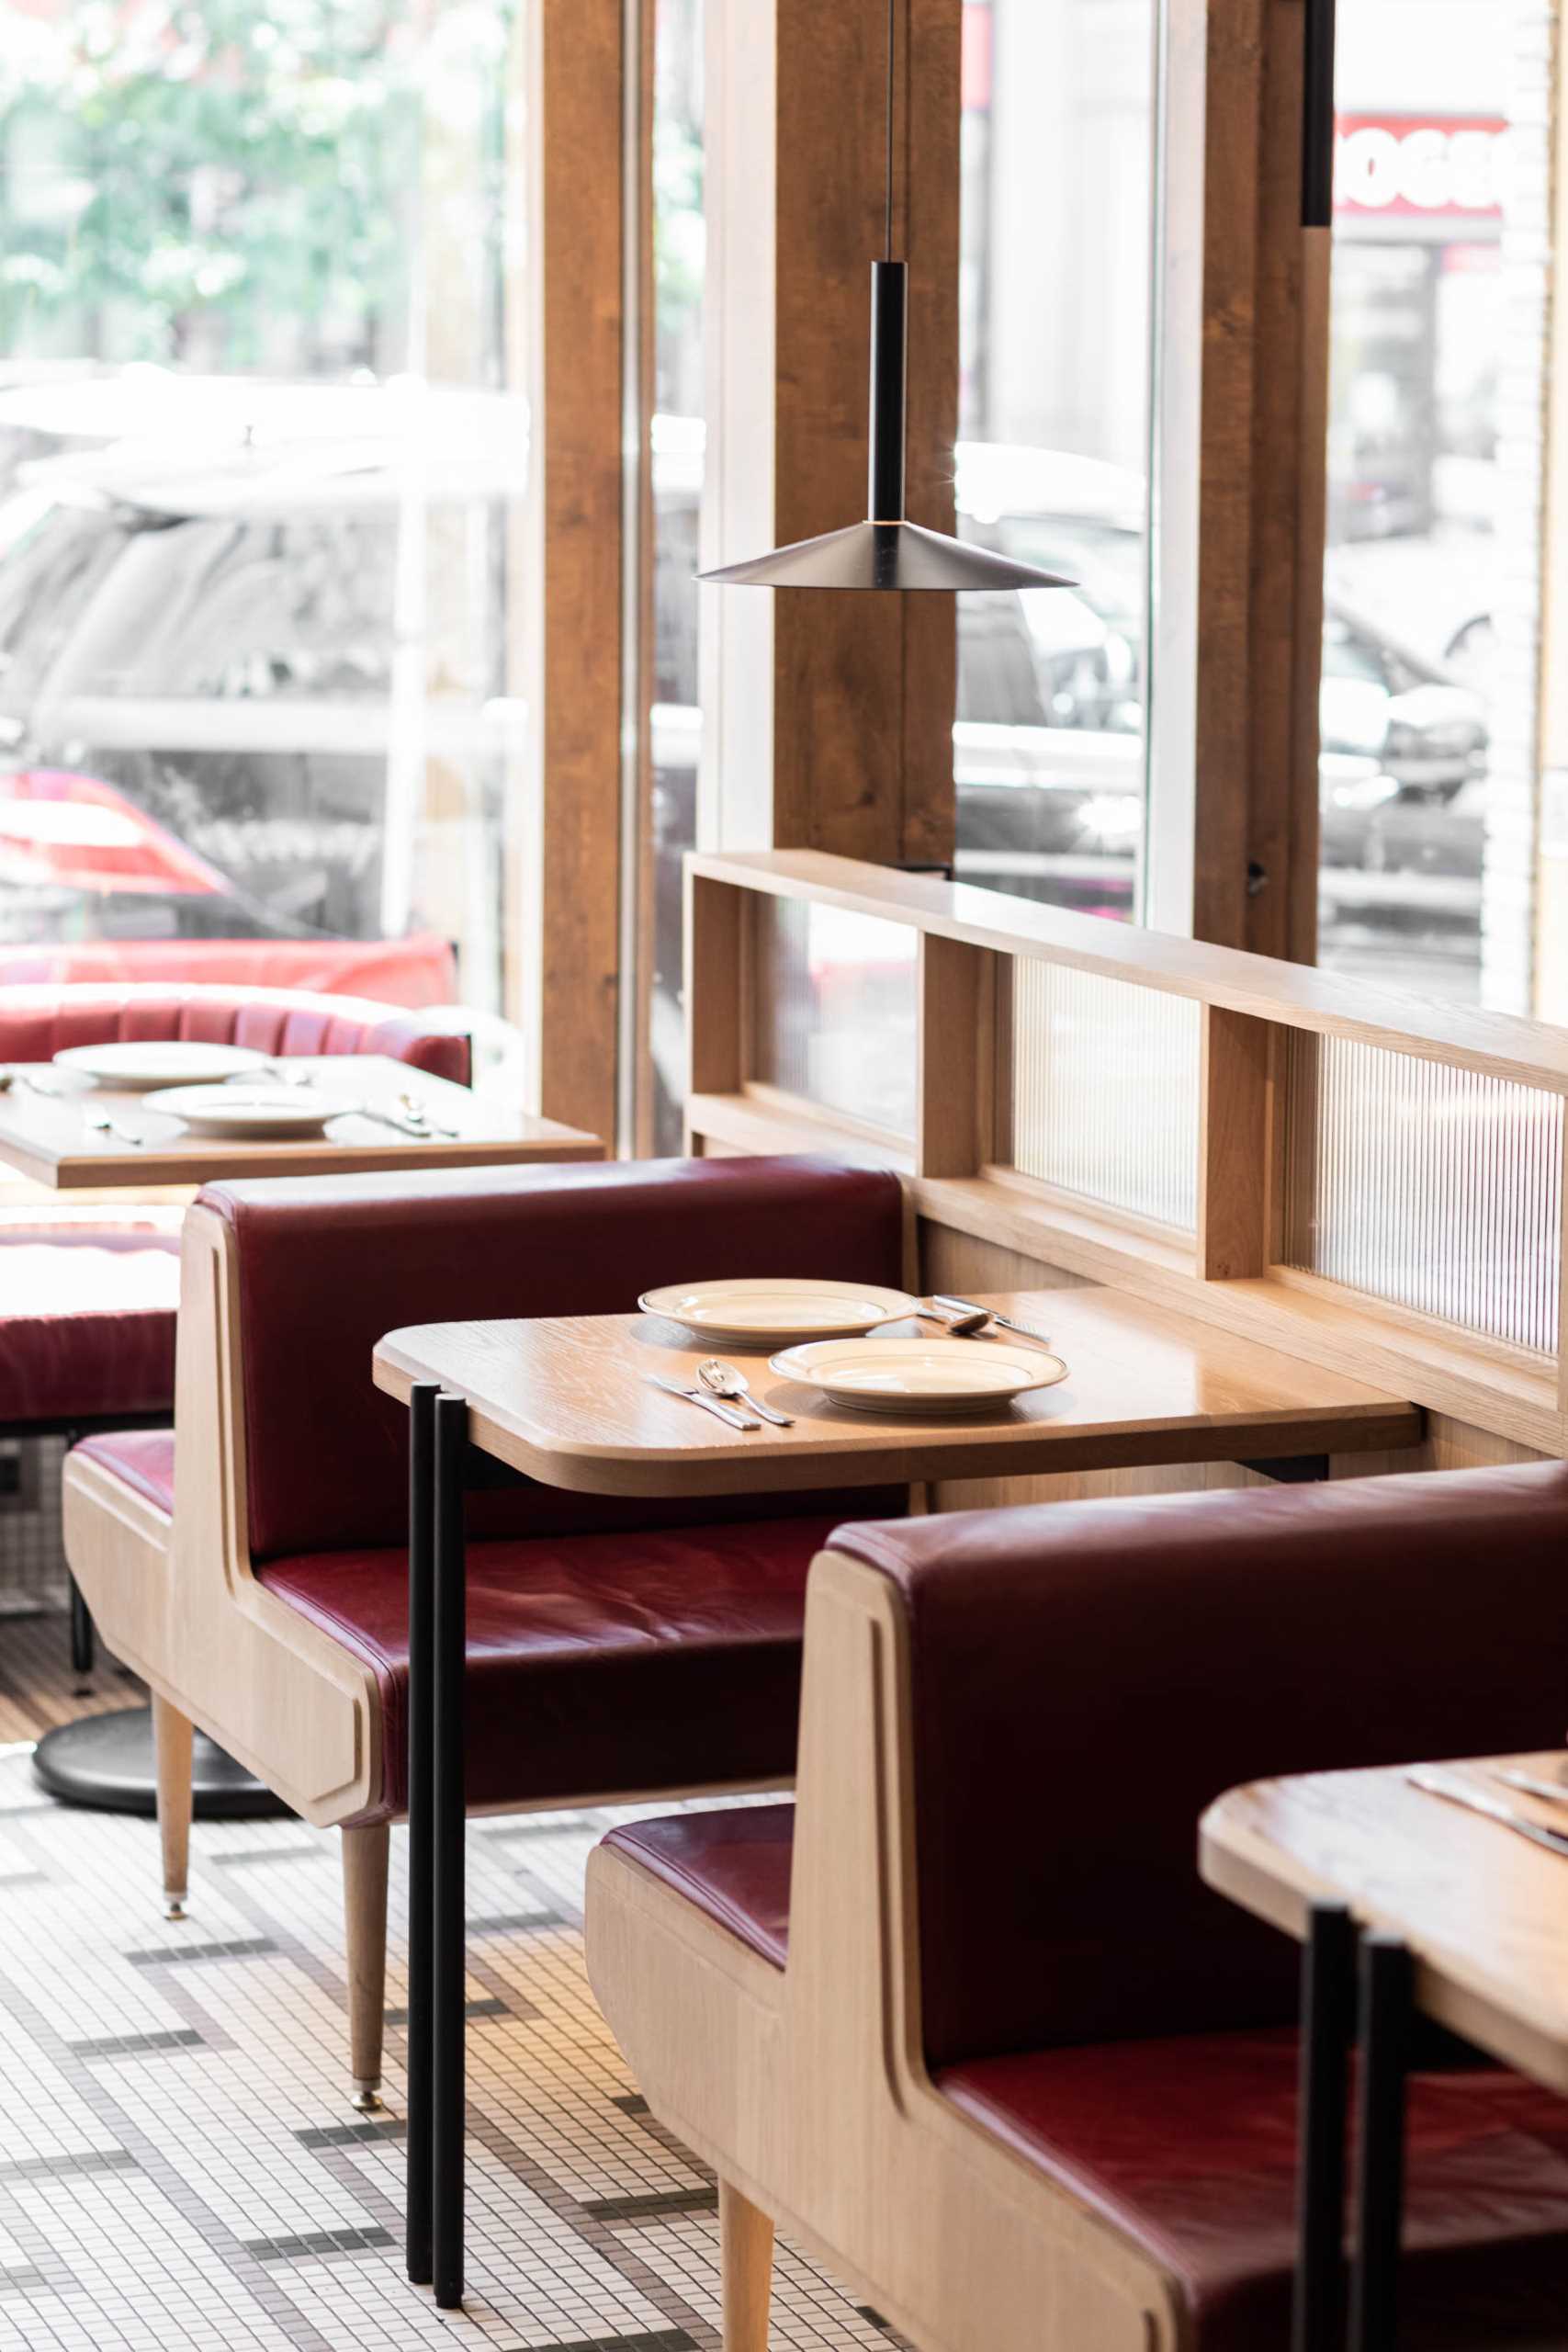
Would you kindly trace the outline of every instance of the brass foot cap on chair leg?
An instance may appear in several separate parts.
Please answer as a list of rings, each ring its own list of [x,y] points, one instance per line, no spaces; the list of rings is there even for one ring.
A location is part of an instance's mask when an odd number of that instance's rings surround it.
[[[164,1895],[164,1917],[170,1920],[179,1920],[186,1917],[186,1890],[166,1890]]]
[[[365,2112],[378,2111],[381,2106],[379,2095],[380,2078],[355,2078],[353,2106],[356,2111]]]

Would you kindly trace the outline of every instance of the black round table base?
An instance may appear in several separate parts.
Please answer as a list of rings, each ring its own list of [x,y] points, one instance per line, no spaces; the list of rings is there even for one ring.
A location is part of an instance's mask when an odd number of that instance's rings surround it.
[[[43,1788],[61,1801],[85,1807],[152,1816],[156,1811],[156,1781],[151,1707],[141,1707],[82,1718],[51,1731],[38,1743],[34,1757],[35,1775]],[[198,1819],[273,1818],[289,1814],[290,1808],[199,1730],[193,1741],[194,1813]]]

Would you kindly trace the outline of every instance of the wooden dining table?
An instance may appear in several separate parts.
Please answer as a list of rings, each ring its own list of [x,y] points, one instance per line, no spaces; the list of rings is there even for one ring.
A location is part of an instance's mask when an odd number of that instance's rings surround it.
[[[1300,1775],[1247,1784],[1220,1797],[1200,1824],[1200,1871],[1210,1886],[1312,1948],[1303,2018],[1306,2098],[1297,2290],[1306,2352],[1337,2340],[1344,2195],[1344,2071],[1352,2030],[1354,1939],[1362,1937],[1361,2089],[1356,2166],[1358,2222],[1350,2301],[1352,2341],[1359,2352],[1388,2352],[1395,2338],[1403,2188],[1404,2064],[1412,2007],[1546,2087],[1568,2097],[1568,1752]],[[1470,1798],[1564,1840],[1557,1850],[1457,1800]],[[1499,1777],[1517,1772],[1561,1795],[1540,1795]]]
[[[1328,1455],[1407,1447],[1419,1440],[1422,1415],[1410,1402],[1121,1292],[1089,1287],[981,1296],[979,1303],[1045,1332],[1067,1377],[1000,1408],[948,1418],[850,1409],[770,1369],[767,1351],[698,1341],[681,1326],[649,1314],[456,1322],[391,1331],[374,1351],[376,1384],[416,1410],[411,1487],[411,1593],[426,1577],[414,1614],[435,1628],[431,1642],[411,1641],[411,1908],[428,1906],[428,1932],[410,1939],[410,2109],[409,2199],[432,2213],[437,2300],[449,2307],[461,2294],[464,1957],[462,1852],[466,1820],[460,1724],[465,1680],[462,1514],[452,1499],[466,1485],[524,1477],[578,1493],[667,1500],[1181,1463],[1242,1462],[1279,1476],[1326,1476]],[[730,1430],[694,1403],[654,1387],[655,1376],[691,1387],[700,1361],[717,1354],[745,1372],[755,1394],[792,1418],[792,1427]],[[911,1337],[919,1326],[885,1324],[884,1335]]]
[[[475,1166],[602,1159],[605,1148],[598,1136],[522,1111],[387,1056],[288,1057],[283,1064],[291,1083],[355,1106],[328,1120],[321,1135],[286,1139],[202,1133],[178,1118],[148,1107],[146,1093],[92,1084],[51,1065],[0,1065],[0,1162],[40,1185],[61,1192],[194,1186],[222,1179],[397,1170],[423,1166]],[[423,1115],[422,1133],[409,1120],[410,1102]]]
[[[308,1101],[310,1090],[357,1106],[328,1120],[321,1135],[283,1140],[204,1133],[149,1106],[145,1092],[94,1083],[52,1063],[0,1065],[0,1163],[39,1185],[70,1195],[119,1193],[133,1200],[184,1200],[195,1187],[216,1181],[602,1159],[605,1146],[595,1135],[521,1111],[388,1056],[288,1056],[278,1065]],[[150,1710],[142,1706],[78,1719],[54,1728],[39,1743],[34,1762],[42,1785],[71,1802],[152,1813],[155,1783]],[[281,1809],[271,1792],[199,1732],[192,1753],[196,1813],[258,1815]],[[86,1654],[90,1657],[91,1630],[83,1611]],[[410,1121],[411,1103],[423,1122]]]

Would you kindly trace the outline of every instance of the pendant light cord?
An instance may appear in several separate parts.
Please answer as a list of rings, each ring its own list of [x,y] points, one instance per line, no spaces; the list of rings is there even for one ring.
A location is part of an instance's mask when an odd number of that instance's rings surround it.
[[[895,66],[896,12],[897,0],[888,0],[885,192],[885,258],[890,262],[893,257]]]

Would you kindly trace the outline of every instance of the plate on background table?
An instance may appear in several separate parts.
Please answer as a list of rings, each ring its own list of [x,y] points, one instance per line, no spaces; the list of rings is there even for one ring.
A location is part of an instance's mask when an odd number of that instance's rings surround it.
[[[909,1294],[874,1285],[805,1279],[737,1278],[670,1285],[641,1295],[637,1304],[644,1312],[674,1320],[703,1340],[742,1344],[777,1346],[808,1339],[859,1335],[912,1313],[916,1303]]]
[[[59,1069],[110,1087],[132,1091],[213,1082],[263,1069],[269,1057],[255,1050],[218,1044],[182,1040],[116,1042],[62,1049],[51,1057]]]
[[[1014,1348],[991,1340],[865,1338],[816,1341],[792,1348],[770,1359],[770,1368],[782,1376],[818,1387],[831,1402],[855,1409],[908,1417],[950,1415],[1003,1408],[1019,1396],[1059,1383],[1068,1375],[1064,1360],[1033,1348]]]
[[[328,1120],[355,1111],[359,1106],[350,1098],[337,1098],[274,1082],[176,1086],[146,1095],[145,1109],[179,1118],[197,1132],[232,1136],[289,1138],[320,1136]]]

